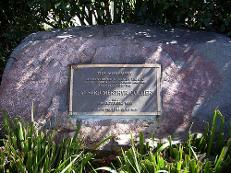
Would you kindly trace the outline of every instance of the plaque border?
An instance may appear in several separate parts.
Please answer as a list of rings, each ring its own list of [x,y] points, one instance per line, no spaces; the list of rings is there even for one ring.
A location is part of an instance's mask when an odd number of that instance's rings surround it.
[[[161,115],[162,111],[161,100],[161,65],[159,64],[72,64],[70,65],[70,69],[69,96],[69,110],[68,114],[71,115],[99,115],[97,116],[103,115],[101,116],[108,115],[106,116],[114,115],[112,116],[116,115],[120,116],[121,115],[134,116],[157,115]],[[147,68],[156,68],[157,72],[155,73],[156,75],[157,83],[156,81],[157,100],[157,111],[151,112],[106,112],[102,111],[92,112],[74,112],[72,111],[73,89],[73,76],[74,70],[78,69],[79,68],[93,68],[96,67],[119,67],[124,68],[128,67]]]

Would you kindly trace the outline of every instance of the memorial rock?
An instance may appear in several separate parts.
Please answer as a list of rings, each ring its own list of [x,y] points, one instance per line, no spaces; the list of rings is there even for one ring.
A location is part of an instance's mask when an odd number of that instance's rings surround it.
[[[183,135],[193,122],[194,130],[199,131],[203,129],[203,122],[209,120],[217,106],[229,120],[231,116],[231,39],[223,35],[211,32],[193,31],[183,29],[163,28],[152,26],[141,26],[129,24],[121,24],[119,25],[83,27],[77,27],[64,30],[56,30],[49,32],[40,32],[31,34],[16,47],[10,56],[4,72],[0,88],[0,108],[8,111],[11,116],[20,116],[29,121],[31,117],[31,106],[33,101],[35,109],[34,116],[35,120],[43,124],[47,127],[58,127],[64,133],[72,133],[77,124],[81,124],[81,134],[88,143],[94,143],[108,135],[115,135],[115,141],[125,137],[132,133],[136,135],[141,132],[148,136],[153,134],[162,137],[172,134]],[[155,115],[142,115],[138,114],[145,102],[139,100],[140,96],[125,104],[137,104],[133,108],[139,112],[135,115],[109,115],[97,115],[69,115],[70,97],[70,77],[71,65],[80,65],[83,64],[87,65],[102,64],[119,64],[160,65],[161,69],[160,86],[160,105],[161,111]],[[83,109],[79,108],[80,112],[88,108],[93,111],[93,106],[96,102],[89,97],[89,104]],[[153,93],[150,86],[140,94],[149,96]],[[87,97],[79,99],[75,104],[88,103]],[[102,92],[95,91],[95,96],[99,93],[110,96],[112,91]],[[82,91],[82,96],[92,94],[91,87],[88,91]],[[134,93],[125,91],[125,94],[129,96]],[[97,104],[109,104],[101,101]],[[78,82],[73,85],[78,87]],[[106,111],[101,109],[101,113]]]

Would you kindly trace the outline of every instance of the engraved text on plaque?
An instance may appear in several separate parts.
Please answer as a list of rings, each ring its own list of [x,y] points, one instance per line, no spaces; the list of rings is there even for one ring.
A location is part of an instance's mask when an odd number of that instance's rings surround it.
[[[82,64],[80,65],[71,65],[70,89],[69,112],[70,115],[161,115],[160,86],[161,66],[158,64]]]

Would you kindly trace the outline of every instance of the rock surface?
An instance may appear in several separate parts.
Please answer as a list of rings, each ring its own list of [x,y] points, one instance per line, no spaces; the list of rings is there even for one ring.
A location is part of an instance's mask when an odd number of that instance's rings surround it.
[[[77,27],[68,29],[63,31],[57,30],[50,32],[40,32],[32,34],[22,41],[11,54],[4,72],[2,82],[0,88],[0,108],[8,111],[11,116],[19,115],[28,120],[30,119],[31,105],[33,100],[35,107],[35,119],[48,125],[58,127],[69,134],[79,121],[77,118],[67,116],[68,106],[69,64],[143,64],[156,63],[161,64],[162,68],[161,90],[163,114],[157,119],[149,121],[139,119],[123,121],[116,119],[109,119],[98,121],[94,121],[86,120],[81,122],[81,132],[85,139],[89,143],[93,143],[108,135],[115,135],[118,141],[127,141],[123,137],[131,132],[135,134],[142,131],[147,135],[154,133],[159,137],[171,134],[182,134],[190,125],[194,121],[195,130],[201,130],[202,122],[212,116],[213,111],[217,106],[227,118],[231,118],[231,41],[227,36],[209,32],[193,32],[188,30],[178,29],[165,29],[156,27],[142,26],[127,24],[121,25],[100,26],[88,27]]]

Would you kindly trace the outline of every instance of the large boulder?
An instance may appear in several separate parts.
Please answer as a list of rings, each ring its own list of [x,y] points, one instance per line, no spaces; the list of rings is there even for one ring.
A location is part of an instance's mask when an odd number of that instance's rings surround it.
[[[181,29],[166,29],[157,27],[141,26],[129,24],[122,24],[120,25],[84,27],[77,27],[64,30],[57,30],[49,32],[40,32],[31,34],[20,43],[11,54],[4,72],[2,82],[0,88],[0,108],[8,111],[11,116],[19,115],[25,119],[30,121],[32,100],[35,106],[35,119],[40,122],[44,122],[49,125],[65,129],[64,132],[71,132],[77,123],[81,123],[81,133],[89,143],[95,142],[108,135],[114,135],[119,138],[125,136],[131,132],[135,134],[142,131],[147,135],[154,133],[159,137],[171,134],[182,134],[194,121],[194,126],[196,130],[201,130],[203,125],[203,121],[208,119],[212,116],[214,108],[218,107],[227,118],[231,118],[231,39],[223,35],[210,32],[192,31]],[[117,118],[111,119],[111,117],[94,120],[89,119],[79,120],[78,117],[68,117],[68,110],[69,64],[152,64],[154,63],[161,64],[162,68],[161,90],[162,104],[162,114],[159,118],[151,120],[138,118],[132,119]]]

